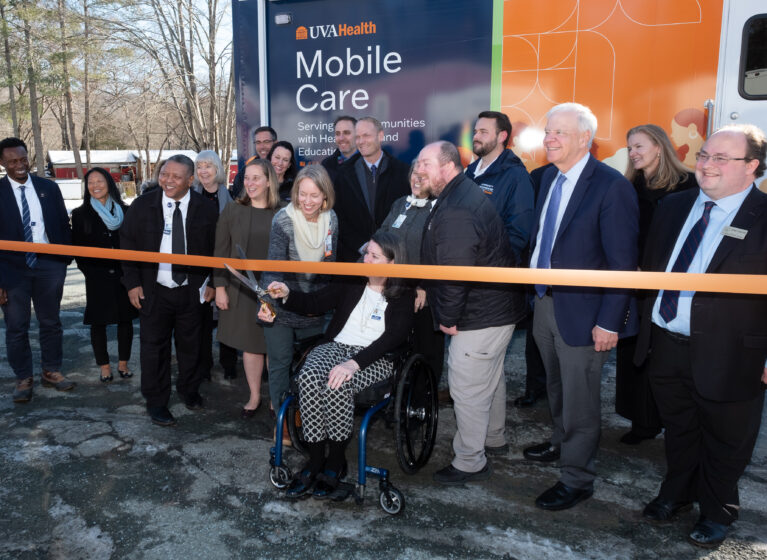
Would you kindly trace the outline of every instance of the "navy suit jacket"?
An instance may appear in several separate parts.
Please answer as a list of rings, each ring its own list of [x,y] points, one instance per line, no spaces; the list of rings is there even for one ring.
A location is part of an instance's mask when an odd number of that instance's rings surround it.
[[[60,188],[55,182],[30,174],[36,192],[41,206],[47,239],[52,244],[71,244],[71,232],[69,219]],[[11,241],[25,241],[21,214],[8,177],[3,177],[0,181],[0,239]],[[21,281],[26,270],[25,254],[21,252],[4,251],[0,253],[0,288],[7,289],[13,288]],[[41,255],[37,257],[60,261],[65,265],[71,262],[72,257],[46,256]]]
[[[749,400],[755,397],[762,386],[760,380],[767,355],[767,297],[760,295],[696,292],[692,301],[690,324],[690,347],[691,369],[696,390],[706,399],[723,402]],[[731,226],[748,232],[743,239],[727,236],[723,237],[705,273],[767,275],[767,195],[753,187],[733,219]],[[693,205],[698,197],[698,188],[665,196],[655,213],[648,237],[642,269],[650,271],[665,271],[676,241]],[[651,313],[658,294],[656,289],[644,301],[641,330],[637,342],[635,362],[638,366],[644,361],[652,347]]]
[[[636,194],[630,182],[618,172],[589,155],[588,161],[575,187],[564,214],[552,248],[551,268],[602,270],[636,270],[638,255],[638,207]],[[638,326],[635,300],[630,290],[583,287],[554,286],[552,290],[557,325],[565,342],[572,346],[593,345],[592,330],[594,326],[618,333],[620,337],[636,334]],[[544,172],[536,205],[536,216],[531,236],[531,256],[535,247],[543,205],[558,171],[555,166]]]

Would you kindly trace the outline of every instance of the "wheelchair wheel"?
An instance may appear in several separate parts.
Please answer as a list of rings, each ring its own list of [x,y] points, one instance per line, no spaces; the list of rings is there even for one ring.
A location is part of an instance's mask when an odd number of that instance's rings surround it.
[[[301,414],[299,408],[298,400],[296,397],[289,406],[286,414],[288,430],[294,449],[304,455],[307,455],[306,445],[306,441],[303,435],[303,430],[301,418]]]
[[[385,512],[391,515],[399,514],[404,508],[405,503],[404,498],[401,492],[393,486],[390,486],[386,489],[381,491],[379,495],[379,501],[380,505]]]
[[[409,358],[402,368],[397,385],[395,400],[394,417],[397,458],[401,468],[406,474],[414,474],[428,462],[436,440],[438,413],[437,383],[433,372],[421,355],[415,354]]]
[[[289,468],[282,466],[273,466],[270,470],[270,481],[274,487],[281,490],[286,488],[292,480],[292,474]]]

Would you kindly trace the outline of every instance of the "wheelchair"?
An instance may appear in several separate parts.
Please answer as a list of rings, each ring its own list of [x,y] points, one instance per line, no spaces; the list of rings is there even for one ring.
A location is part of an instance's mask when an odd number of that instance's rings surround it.
[[[376,418],[383,418],[387,426],[393,427],[396,453],[400,468],[407,474],[415,474],[429,461],[436,440],[438,413],[437,381],[435,375],[423,356],[415,352],[410,343],[384,356],[393,361],[393,375],[388,378],[365,389],[355,396],[355,411],[362,413],[358,436],[358,471],[356,484],[341,483],[351,487],[351,492],[358,506],[364,502],[368,474],[379,479],[379,504],[386,513],[393,515],[400,513],[405,505],[404,495],[391,484],[389,470],[367,464],[367,438],[369,427]],[[295,450],[306,455],[298,399],[298,392],[294,376],[291,382],[291,389],[285,398],[277,414],[277,430],[274,447],[270,448],[270,481],[276,489],[285,489],[292,482],[293,474],[284,461],[284,451],[282,443],[283,420],[287,418],[288,431]],[[298,373],[311,348],[305,350],[294,371]]]

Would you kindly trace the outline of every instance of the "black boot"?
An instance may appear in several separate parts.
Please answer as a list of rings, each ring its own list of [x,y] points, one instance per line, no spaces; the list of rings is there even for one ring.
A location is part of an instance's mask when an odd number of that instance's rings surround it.
[[[309,460],[304,466],[302,470],[293,480],[290,484],[287,489],[286,495],[291,498],[295,498],[308,497],[314,486],[316,476],[321,470],[325,461],[325,441],[319,442],[307,442],[306,446],[309,453]]]
[[[325,461],[324,470],[316,476],[316,481],[313,493],[314,498],[322,499],[334,497],[339,486],[339,482],[346,474],[347,468],[347,464],[345,456],[345,450],[351,439],[347,439],[339,442],[329,440],[329,451],[327,460]]]

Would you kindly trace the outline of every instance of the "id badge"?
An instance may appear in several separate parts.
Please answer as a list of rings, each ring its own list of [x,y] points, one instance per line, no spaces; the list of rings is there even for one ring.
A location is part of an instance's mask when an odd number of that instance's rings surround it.
[[[325,241],[325,250],[324,255],[325,257],[329,257],[333,254],[332,249],[332,234],[330,229],[329,229],[326,236]]]
[[[397,218],[392,224],[392,228],[400,228],[406,218],[406,214],[400,214]]]
[[[166,220],[164,224],[163,235],[171,235],[171,233],[172,229],[170,224],[169,224]]]

